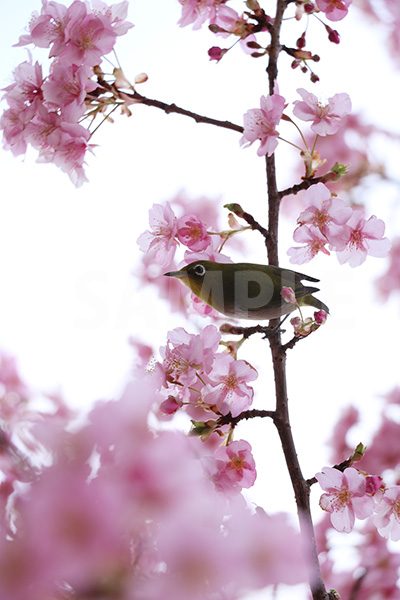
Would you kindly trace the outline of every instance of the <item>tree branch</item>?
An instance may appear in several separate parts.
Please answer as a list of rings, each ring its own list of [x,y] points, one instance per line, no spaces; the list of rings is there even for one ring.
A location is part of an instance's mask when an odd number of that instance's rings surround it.
[[[269,336],[269,341],[272,359],[274,375],[276,400],[276,408],[274,422],[280,438],[286,463],[294,492],[301,531],[306,542],[311,568],[309,582],[313,600],[327,600],[333,597],[326,590],[321,575],[310,507],[310,489],[303,476],[299,462],[293,438],[289,416],[286,374],[286,353],[282,351],[281,334],[278,327],[275,332]],[[266,241],[269,265],[279,266],[278,247],[279,211],[282,194],[278,192],[277,186],[275,164],[275,156],[266,157],[266,173],[268,189],[268,231],[269,235]],[[281,49],[280,40],[280,33],[284,11],[287,5],[286,0],[277,0],[276,7],[276,12],[271,33],[271,43],[269,49],[269,60],[267,70],[270,94],[274,93],[276,80],[278,72],[278,57]],[[271,322],[273,327],[277,320]]]
[[[148,98],[140,94],[135,90],[133,94],[124,94],[138,103],[157,108],[162,110],[167,114],[173,113],[182,115],[193,119],[198,123],[204,123],[235,131],[241,133],[243,132],[243,127],[229,121],[224,121],[205,116],[183,108],[178,106],[174,103],[169,104],[155,99]]]

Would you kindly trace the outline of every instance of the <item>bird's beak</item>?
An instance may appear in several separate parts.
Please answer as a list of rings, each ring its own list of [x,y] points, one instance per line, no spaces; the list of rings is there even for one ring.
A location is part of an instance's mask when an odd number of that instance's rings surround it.
[[[186,274],[185,271],[174,271],[165,273],[164,272],[164,276],[172,277],[181,278],[185,277]]]

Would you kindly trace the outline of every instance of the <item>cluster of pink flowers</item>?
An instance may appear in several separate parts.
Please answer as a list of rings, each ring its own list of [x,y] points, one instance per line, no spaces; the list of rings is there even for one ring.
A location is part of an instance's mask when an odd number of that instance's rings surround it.
[[[305,245],[299,247],[289,248],[288,253],[291,263],[302,264],[309,261],[320,252],[330,254],[328,248],[337,252],[338,259],[341,264],[347,262],[353,267],[360,265],[364,262],[368,254],[377,257],[383,257],[387,255],[390,249],[390,241],[384,237],[385,226],[383,221],[373,216],[366,220],[363,208],[352,208],[336,197],[332,196],[330,191],[324,184],[320,183],[302,192],[302,201],[308,204],[308,208],[301,212],[297,220],[298,224],[293,236],[294,240]]]
[[[0,459],[0,597],[9,600],[28,600],[100,597],[104,600],[142,598],[207,599],[240,598],[247,592],[282,583],[293,584],[305,581],[307,574],[300,537],[283,514],[271,515],[251,510],[243,500],[225,491],[252,484],[254,465],[248,444],[242,440],[216,449],[214,463],[209,460],[209,448],[198,439],[178,432],[150,429],[148,422],[152,407],[161,401],[159,390],[162,380],[156,375],[142,372],[128,385],[120,400],[99,403],[88,413],[85,425],[71,429],[71,416],[66,412],[57,416],[43,414],[32,427],[32,433],[46,452],[47,466],[22,458],[5,433],[9,423],[17,421],[21,413],[19,397],[31,394],[20,378],[11,359],[2,356],[0,363],[1,395],[8,400],[8,410],[2,412],[0,423],[1,448]],[[10,486],[8,472],[18,475]],[[292,570],[285,569],[288,561],[293,564]]]
[[[175,258],[177,249],[182,246],[186,249],[180,266],[199,260],[209,260],[221,263],[232,262],[229,257],[221,253],[219,249],[228,237],[241,229],[238,224],[233,223],[234,227],[226,231],[217,232],[217,220],[210,200],[206,198],[199,199],[199,202],[188,202],[184,197],[179,197],[172,202],[178,205],[178,209],[185,212],[181,217],[177,217],[169,202],[153,205],[149,212],[149,219],[150,229],[139,236],[137,242],[144,255],[143,261],[146,281],[154,281],[166,298],[173,302],[173,307],[184,310],[186,306],[185,299],[188,293],[179,282],[172,281],[168,278],[162,277],[163,272],[177,269]],[[192,308],[201,315],[216,316],[216,311],[191,294]]]
[[[254,392],[249,383],[257,378],[257,371],[247,361],[234,359],[228,352],[217,352],[221,336],[215,326],[209,325],[198,334],[189,334],[183,327],[168,332],[167,345],[161,350],[163,361],[157,364],[157,369],[162,375],[164,382],[163,392],[165,399],[160,406],[160,414],[169,418],[179,410],[183,410],[187,414],[196,422],[200,435],[204,434],[208,447],[212,448],[217,444],[217,450],[207,458],[207,467],[217,488],[227,491],[239,491],[243,487],[250,487],[255,482],[256,472],[250,445],[243,441],[227,443],[227,426],[218,421],[225,416],[236,417],[251,406]],[[226,440],[227,446],[219,447],[222,440]]]
[[[85,182],[84,165],[86,152],[91,149],[89,131],[79,123],[86,111],[85,97],[98,86],[92,78],[93,70],[114,47],[117,36],[125,34],[132,25],[125,20],[128,7],[127,0],[110,7],[100,0],[92,0],[92,8],[87,1],[76,0],[68,7],[53,1],[43,0],[41,13],[33,15],[29,25],[29,33],[20,37],[18,45],[33,44],[38,47],[51,49],[49,55],[52,60],[48,77],[44,77],[40,63],[27,61],[18,66],[14,72],[15,81],[5,89],[4,99],[9,106],[0,119],[5,146],[16,155],[23,154],[29,144],[39,150],[39,162],[52,162],[65,171],[77,186]]]
[[[400,565],[400,556],[391,542],[400,540],[400,488],[398,476],[400,464],[400,458],[397,449],[400,432],[400,427],[395,410],[400,404],[400,388],[396,387],[383,398],[382,413],[381,418],[377,420],[377,428],[362,457],[358,457],[357,468],[345,469],[343,473],[336,469],[324,468],[317,477],[325,492],[321,498],[321,506],[326,512],[326,518],[317,526],[317,538],[323,575],[327,585],[333,585],[342,597],[349,598],[356,585],[358,590],[357,595],[361,600],[368,600],[373,597],[397,600],[399,594],[398,581],[398,572]],[[352,430],[359,424],[360,414],[355,408],[349,407],[343,414],[335,427],[331,438],[332,454],[330,459],[333,465],[341,462],[354,454],[354,448],[349,440]],[[338,571],[331,553],[334,547],[328,542],[332,525],[336,530],[343,531],[353,530],[358,532],[358,537],[350,541],[353,557],[356,561],[349,571],[343,569]],[[368,473],[382,473],[385,481],[380,477]],[[362,528],[359,524],[356,519],[362,519]]]
[[[349,533],[354,528],[355,518],[364,519],[371,517],[376,528],[383,537],[396,541],[400,540],[400,485],[386,486],[380,476],[371,476],[352,467],[348,467],[342,472],[335,468],[325,467],[316,477],[320,485],[325,492],[320,499],[320,507],[329,513],[332,525],[338,531]]]

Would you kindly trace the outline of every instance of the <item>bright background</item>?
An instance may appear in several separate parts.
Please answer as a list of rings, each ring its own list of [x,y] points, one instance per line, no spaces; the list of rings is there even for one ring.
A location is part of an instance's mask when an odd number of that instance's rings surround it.
[[[92,140],[98,145],[86,171],[90,182],[75,190],[66,175],[53,166],[36,164],[33,152],[22,158],[0,151],[1,189],[0,279],[1,283],[0,346],[17,357],[24,377],[37,389],[60,389],[71,404],[82,408],[97,399],[117,396],[132,367],[132,351],[127,340],[132,334],[157,348],[165,343],[166,331],[183,324],[190,331],[192,326],[167,308],[154,289],[145,289],[133,278],[141,257],[135,240],[146,227],[150,205],[167,200],[183,189],[191,197],[210,196],[220,205],[236,201],[262,222],[266,217],[266,192],[263,160],[257,157],[255,147],[240,149],[238,134],[137,105],[131,118],[116,116],[114,125],[104,124]],[[295,348],[288,356],[289,392],[296,443],[305,475],[311,476],[327,462],[326,441],[342,408],[352,403],[365,410],[365,422],[353,442],[364,441],[374,424],[380,408],[380,397],[398,383],[399,306],[394,300],[382,306],[371,283],[385,270],[385,260],[370,258],[361,268],[340,267],[335,257],[321,257],[298,269],[321,279],[320,297],[332,308],[328,324]],[[139,88],[142,93],[214,117],[241,123],[243,112],[258,105],[260,95],[267,92],[264,59],[249,59],[238,46],[217,65],[208,61],[207,49],[217,41],[206,29],[196,32],[176,26],[181,11],[177,0],[137,0],[131,4],[129,17],[136,27],[118,41],[116,52],[129,79],[145,70],[150,80]],[[313,86],[306,75],[290,70],[287,57],[281,60],[280,92],[290,101],[296,98],[295,88],[304,87],[323,98],[347,90],[355,109],[380,126],[400,134],[398,115],[400,79],[384,51],[385,34],[364,20],[354,8],[347,19],[337,25],[343,39],[339,47],[328,42],[323,28],[312,19],[308,34],[309,46],[322,57],[316,68],[322,82]],[[293,510],[294,501],[273,427],[268,421],[240,425],[237,432],[253,444],[259,476],[248,496],[268,510]],[[399,148],[376,147],[376,157],[385,163],[394,180],[366,190],[362,201],[370,202],[370,213],[386,220],[389,238],[399,233]],[[8,8],[1,21],[1,44],[0,87],[8,85],[15,66],[27,58],[26,49],[12,48],[34,10],[41,10],[38,0],[20,0]],[[254,407],[270,409],[274,406],[268,348],[264,341],[255,340],[242,347],[241,355],[261,370]],[[262,239],[256,232],[247,235],[248,251],[234,258],[254,262],[266,261]],[[295,152],[280,147],[276,156],[282,184],[297,159]],[[281,265],[290,266],[285,257],[295,222],[282,223]],[[302,24],[287,24],[296,31],[286,38],[293,43],[303,30]]]

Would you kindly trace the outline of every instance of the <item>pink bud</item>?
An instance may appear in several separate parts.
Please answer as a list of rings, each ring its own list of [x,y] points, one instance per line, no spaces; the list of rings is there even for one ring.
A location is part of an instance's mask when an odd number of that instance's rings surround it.
[[[282,299],[286,302],[292,304],[297,304],[296,298],[294,290],[290,287],[282,287],[281,294]]]
[[[208,51],[208,53],[210,60],[220,61],[225,53],[227,52],[227,49],[223,49],[219,47],[213,46],[215,47],[211,47]]]
[[[305,47],[306,44],[305,31],[296,42],[296,44],[297,48],[301,49]]]
[[[171,396],[169,396],[166,400],[161,403],[160,408],[161,412],[168,415],[172,415],[173,414],[180,408],[181,404],[177,401],[175,397]]]
[[[374,476],[370,475],[366,477],[366,492],[367,494],[372,496],[376,494],[381,488],[383,483],[383,479],[379,476],[375,475]]]
[[[340,42],[340,36],[337,30],[333,30],[332,28],[327,25],[326,26],[326,30],[328,33],[328,39],[333,43],[339,44]]]
[[[314,314],[314,318],[315,322],[319,325],[321,325],[325,323],[327,319],[327,314],[325,310],[321,309],[321,310],[315,312]]]
[[[311,14],[314,10],[315,8],[313,4],[312,3],[308,3],[304,5],[304,9],[307,14]]]

